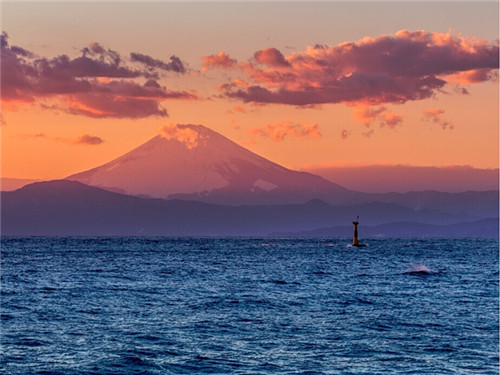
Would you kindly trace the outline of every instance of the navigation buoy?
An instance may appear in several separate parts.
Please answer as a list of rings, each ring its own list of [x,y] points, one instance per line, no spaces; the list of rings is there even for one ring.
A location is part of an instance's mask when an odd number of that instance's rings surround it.
[[[357,219],[351,223],[354,225],[353,241],[352,246],[355,247],[365,247],[366,245],[367,244],[359,243],[358,236],[358,230],[357,226],[359,225],[359,216],[357,216]]]

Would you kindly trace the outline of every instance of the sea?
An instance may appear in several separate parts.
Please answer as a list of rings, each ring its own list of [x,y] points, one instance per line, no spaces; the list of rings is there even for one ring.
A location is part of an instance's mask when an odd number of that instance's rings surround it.
[[[1,238],[1,351],[0,374],[382,374],[499,374],[499,244],[497,239],[364,239],[368,246],[361,248],[350,247],[348,238],[301,239],[239,238]]]

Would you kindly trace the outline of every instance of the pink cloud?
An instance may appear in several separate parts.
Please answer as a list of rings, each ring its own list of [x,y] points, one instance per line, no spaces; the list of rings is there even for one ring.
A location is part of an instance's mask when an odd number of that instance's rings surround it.
[[[164,88],[155,80],[159,75],[155,69],[168,69],[177,71],[183,67],[182,62],[174,56],[171,57],[171,62],[167,64],[140,54],[135,54],[135,61],[145,65],[145,69],[138,69],[128,66],[117,52],[107,49],[94,42],[82,49],[81,56],[74,58],[63,55],[50,59],[39,57],[19,47],[8,45],[8,35],[4,33],[1,36],[1,51],[2,55],[1,74],[2,103],[32,103],[40,99],[55,101],[56,105],[45,105],[45,108],[58,108],[69,113],[94,117],[136,118],[152,116],[167,116],[167,112],[161,107],[160,102],[173,99],[194,100],[196,96],[187,92],[171,91]],[[145,84],[140,84],[137,79],[145,79]]]
[[[261,127],[257,127],[250,129],[250,134],[254,137],[258,137],[264,139],[270,139],[275,142],[280,142],[288,137],[319,140],[322,136],[318,129],[318,124],[294,124],[288,119],[284,122],[265,125]]]
[[[231,57],[222,50],[219,54],[215,55],[203,56],[201,57],[202,61],[202,70],[204,71],[215,68],[225,68],[227,69],[236,66],[237,60],[230,58]]]
[[[281,66],[285,67],[290,66],[283,55],[278,49],[274,48],[266,48],[268,49],[261,50],[254,53],[254,58],[257,64],[263,64],[271,66],[275,66],[279,67]]]
[[[466,76],[469,83],[483,82],[495,78],[499,62],[499,52],[498,41],[492,43],[474,38],[466,38],[448,33],[431,33],[423,31],[412,32],[404,30],[392,35],[385,35],[374,38],[364,38],[356,42],[346,42],[333,47],[319,45],[285,56],[275,48],[269,48],[255,53],[253,59],[237,64],[249,87],[226,85],[221,88],[228,97],[240,99],[245,102],[272,103],[295,105],[303,105],[329,103],[364,103],[372,105],[379,105],[387,103],[401,103],[428,98],[456,79],[456,74]],[[235,60],[230,67],[234,68]]]

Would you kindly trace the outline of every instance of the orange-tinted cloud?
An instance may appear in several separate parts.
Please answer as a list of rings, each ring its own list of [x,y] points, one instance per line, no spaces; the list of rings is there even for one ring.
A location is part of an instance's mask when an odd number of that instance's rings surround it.
[[[424,120],[429,121],[438,125],[442,128],[445,129],[452,129],[454,128],[453,124],[452,124],[446,120],[444,120],[442,115],[446,112],[442,109],[425,109],[424,114]]]
[[[263,64],[271,66],[284,67],[290,66],[290,65],[283,55],[278,49],[274,48],[266,48],[266,49],[258,51],[254,53],[254,58],[257,64]]]
[[[447,76],[447,80],[451,82],[456,82],[460,84],[473,84],[482,82],[487,81],[498,81],[498,71],[494,71],[490,69],[476,69],[474,70],[466,71],[453,74]]]
[[[355,107],[352,112],[352,115],[355,120],[365,125],[370,125],[377,120],[381,126],[387,126],[392,129],[403,122],[403,116],[394,113],[389,109],[383,106],[381,107],[372,107],[364,104],[360,104]]]
[[[355,120],[365,125],[369,125],[373,123],[380,115],[386,111],[386,107],[372,107],[365,105],[361,105],[354,108],[352,112],[352,115]]]
[[[234,111],[242,113],[246,113],[246,111],[243,107],[239,106],[234,106],[233,109]]]
[[[230,56],[223,51],[222,51],[216,55],[203,56],[201,57],[202,61],[202,70],[204,71],[215,68],[232,68],[237,64],[237,60],[230,58]]]
[[[46,106],[46,108],[58,108],[70,113],[94,117],[134,118],[152,116],[167,116],[167,111],[160,106],[160,102],[171,99],[196,99],[195,95],[185,92],[172,91],[160,86],[156,79],[159,75],[155,68],[182,72],[183,66],[179,59],[173,56],[168,64],[141,54],[133,54],[134,60],[147,67],[143,69],[136,69],[125,63],[119,53],[105,48],[94,42],[82,49],[81,56],[72,59],[63,54],[52,59],[36,56],[23,48],[9,45],[7,33],[3,33],[0,38],[2,59],[1,69],[2,81],[1,79],[2,102],[31,103],[39,99],[50,99],[56,102],[56,106]],[[141,78],[146,80],[143,84],[136,81]]]
[[[280,142],[289,137],[308,139],[319,140],[322,136],[318,129],[318,124],[293,124],[288,118],[285,122],[270,124],[250,129],[250,133],[253,137],[257,137],[265,139],[270,139],[275,142]]]
[[[73,140],[73,144],[80,145],[98,145],[103,143],[104,141],[103,139],[97,136],[89,135],[90,134],[85,134],[78,137]]]
[[[343,140],[347,139],[350,135],[351,134],[348,130],[344,129],[341,132],[341,137]]]
[[[392,129],[396,126],[402,123],[403,117],[402,115],[394,114],[391,110],[387,110],[383,118],[382,124],[387,126]]]
[[[392,35],[385,35],[374,38],[367,37],[355,42],[346,42],[332,47],[319,45],[285,56],[275,48],[269,48],[255,53],[252,59],[239,63],[238,67],[244,76],[244,80],[251,83],[247,88],[236,85],[225,85],[221,88],[228,97],[240,99],[245,102],[290,104],[299,106],[303,105],[329,103],[357,103],[361,102],[373,105],[389,103],[401,103],[428,98],[454,80],[457,74],[466,75],[469,83],[491,80],[496,74],[499,63],[499,52],[498,41],[494,42],[440,33],[431,33],[423,31],[412,32],[404,30]],[[229,68],[234,68],[236,64],[233,60]]]
[[[372,128],[371,130],[369,130],[365,132],[361,133],[367,138],[370,138],[372,135],[373,137],[374,131]]]
[[[55,136],[51,136],[44,133],[35,133],[37,134],[19,135],[20,138],[25,139],[42,139],[56,142],[60,142],[69,144],[74,145],[98,145],[104,143],[103,139],[97,136],[88,134],[84,134],[80,136],[73,138],[67,138]]]

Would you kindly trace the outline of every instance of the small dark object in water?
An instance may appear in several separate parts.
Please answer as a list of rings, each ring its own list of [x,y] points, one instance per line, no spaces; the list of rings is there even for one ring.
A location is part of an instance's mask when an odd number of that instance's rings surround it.
[[[359,244],[358,237],[358,232],[357,227],[359,224],[359,216],[357,216],[357,219],[351,223],[354,225],[353,243],[352,244],[353,247],[366,247],[366,244],[360,243]]]

